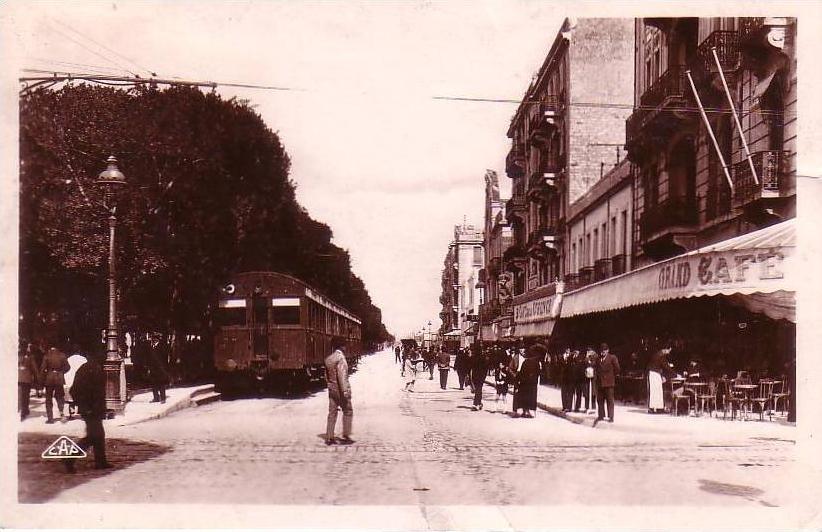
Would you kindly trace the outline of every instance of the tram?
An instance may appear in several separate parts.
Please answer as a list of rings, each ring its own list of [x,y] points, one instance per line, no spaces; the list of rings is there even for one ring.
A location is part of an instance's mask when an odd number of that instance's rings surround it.
[[[235,275],[219,289],[214,314],[214,360],[218,389],[245,385],[251,386],[262,381],[275,382],[283,378],[291,380],[318,380],[324,378],[323,362],[330,349],[332,337],[342,337],[346,343],[345,354],[351,366],[355,365],[361,353],[361,320],[304,282],[289,275],[275,272],[243,272]]]

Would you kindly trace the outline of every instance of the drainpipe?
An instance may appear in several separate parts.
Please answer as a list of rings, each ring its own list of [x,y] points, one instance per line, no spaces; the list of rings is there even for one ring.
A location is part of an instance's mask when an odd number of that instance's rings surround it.
[[[721,164],[732,194],[734,191],[734,185],[723,156],[715,136],[709,122],[692,78],[690,70],[686,70],[686,74],[697,103],[700,112]]]
[[[715,46],[711,50],[717,66],[718,70],[735,122],[737,126],[740,137],[752,174],[755,184],[759,184],[757,173],[755,168],[742,126],[735,108],[732,97],[730,93]]]

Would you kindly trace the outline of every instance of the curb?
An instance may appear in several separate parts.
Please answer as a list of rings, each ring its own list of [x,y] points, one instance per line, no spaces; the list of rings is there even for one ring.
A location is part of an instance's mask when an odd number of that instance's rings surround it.
[[[178,401],[169,405],[165,409],[142,418],[131,420],[121,420],[117,423],[113,423],[114,426],[129,426],[138,424],[147,421],[159,419],[167,416],[175,412],[201,404],[207,404],[203,402],[198,403],[198,399],[203,399],[208,398],[208,402],[214,401],[220,399],[220,394],[214,391],[214,384],[209,385],[205,385],[192,389],[186,397],[183,397]]]
[[[594,419],[587,417],[573,415],[569,415],[560,408],[549,406],[546,404],[541,402],[537,402],[537,407],[542,410],[556,417],[558,417],[575,424],[580,424],[594,428],[597,424],[594,417]],[[485,379],[485,384],[495,388],[495,383]]]

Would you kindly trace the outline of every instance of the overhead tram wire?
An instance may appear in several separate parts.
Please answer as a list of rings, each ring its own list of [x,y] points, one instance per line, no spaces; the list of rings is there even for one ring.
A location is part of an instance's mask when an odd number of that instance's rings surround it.
[[[60,35],[91,53],[118,67],[119,69],[132,75],[137,77],[137,74],[126,68],[122,65],[108,57],[92,49],[76,39],[57,28],[53,24],[47,23],[54,32]]]
[[[56,19],[57,23],[77,35],[93,43],[103,49],[123,59],[152,76],[156,76],[156,73],[151,70],[146,68],[133,60],[116,51],[75,29],[64,22]]]

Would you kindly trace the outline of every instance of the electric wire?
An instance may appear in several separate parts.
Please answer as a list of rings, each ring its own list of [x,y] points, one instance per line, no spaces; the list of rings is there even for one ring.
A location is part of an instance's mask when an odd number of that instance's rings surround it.
[[[122,65],[108,57],[92,49],[76,39],[72,37],[53,25],[47,23],[54,32],[60,35],[91,53],[118,67],[119,69],[132,75],[138,77],[137,74],[126,68]]]
[[[57,24],[58,24],[105,50],[127,61],[152,76],[157,76],[152,70],[148,69],[131,59],[88,36],[70,26],[64,22],[56,19]]]

